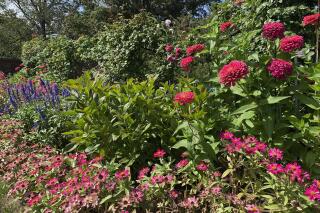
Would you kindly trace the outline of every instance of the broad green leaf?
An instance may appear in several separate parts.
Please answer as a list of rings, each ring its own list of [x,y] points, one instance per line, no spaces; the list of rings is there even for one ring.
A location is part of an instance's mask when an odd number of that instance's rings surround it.
[[[304,104],[309,107],[315,110],[319,110],[320,108],[320,103],[316,100],[314,98],[299,94],[297,95],[296,95],[299,100]]]
[[[254,102],[252,102],[252,103],[241,106],[241,107],[232,113],[232,115],[241,114],[250,110],[257,108],[259,106]]]
[[[182,147],[187,149],[188,150],[189,150],[190,144],[190,143],[187,139],[184,139],[180,141],[175,144],[172,148],[177,149],[181,148]]]
[[[221,178],[225,178],[227,176],[234,171],[232,170],[234,169],[228,169],[222,174]]]
[[[283,100],[290,98],[290,96],[270,96],[266,99],[268,104],[273,104],[281,102]]]

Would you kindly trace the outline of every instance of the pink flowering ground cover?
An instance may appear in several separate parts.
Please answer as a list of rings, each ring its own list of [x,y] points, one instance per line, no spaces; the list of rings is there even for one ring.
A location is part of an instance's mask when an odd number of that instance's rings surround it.
[[[115,212],[130,212],[134,210],[139,212],[172,209],[179,212],[211,209],[217,211],[226,209],[241,210],[245,212],[263,212],[277,205],[282,211],[291,211],[301,209],[317,208],[320,198],[319,191],[320,185],[318,180],[312,180],[309,174],[296,162],[284,162],[282,150],[270,147],[265,143],[252,136],[237,137],[232,132],[224,132],[220,135],[225,151],[221,154],[219,163],[213,164],[205,160],[197,161],[189,159],[187,155],[182,155],[179,161],[173,161],[166,151],[160,148],[153,153],[153,159],[144,166],[134,175],[135,171],[121,165],[104,161],[101,157],[88,155],[84,153],[65,154],[49,146],[43,146],[36,144],[31,144],[22,140],[23,132],[20,128],[12,128],[22,124],[18,121],[2,120],[0,126],[10,125],[12,130],[1,135],[1,144],[6,144],[11,149],[1,149],[0,154],[0,173],[1,179],[10,185],[9,196],[18,197],[24,205],[35,211],[50,212],[74,212],[85,211],[96,212],[100,210]],[[286,193],[279,193],[282,189]],[[284,202],[283,207],[279,204]]]

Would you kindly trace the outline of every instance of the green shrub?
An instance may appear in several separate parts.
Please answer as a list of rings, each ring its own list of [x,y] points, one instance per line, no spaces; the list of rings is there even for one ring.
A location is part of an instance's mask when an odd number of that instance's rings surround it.
[[[158,53],[164,42],[166,35],[165,31],[156,19],[144,13],[142,13],[129,20],[124,20],[107,26],[105,30],[101,32],[97,35],[97,42],[93,49],[89,53],[92,58],[97,61],[103,72],[107,77],[108,80],[113,81],[125,80],[131,77],[145,79],[145,74],[160,74],[159,78],[162,80],[168,78],[168,71],[170,74],[170,69],[165,64],[165,59],[162,55]]]
[[[75,148],[89,152],[98,152],[108,159],[115,159],[123,163],[129,164],[143,162],[152,156],[151,150],[155,151],[160,146],[169,149],[174,148],[178,149],[182,147],[181,142],[179,146],[174,147],[178,140],[180,134],[179,130],[185,124],[181,125],[174,136],[174,133],[179,125],[186,121],[201,120],[206,123],[207,119],[203,110],[206,105],[206,89],[201,85],[192,84],[187,82],[178,85],[177,90],[184,91],[192,90],[196,94],[196,98],[193,104],[186,106],[178,106],[172,102],[175,93],[174,85],[165,84],[159,88],[155,87],[156,78],[150,78],[139,83],[132,79],[128,80],[125,84],[105,85],[104,81],[98,76],[91,80],[90,74],[87,73],[77,80],[70,80],[67,86],[73,90],[71,101],[74,108],[67,114],[72,114],[74,117],[72,130],[65,134],[72,135],[71,141]],[[190,138],[183,140],[191,144],[195,150],[188,149],[195,158],[201,158],[201,153],[206,153],[206,147],[201,144],[213,142],[206,138],[202,138],[197,140]]]
[[[81,66],[78,61],[75,57],[75,46],[73,41],[65,37],[59,37],[53,38],[47,40],[43,40],[39,38],[37,38],[25,43],[23,47],[22,59],[26,66],[31,67],[31,68],[36,66],[43,65],[47,66],[48,71],[44,76],[46,79],[55,81],[60,82],[70,78],[73,78],[77,76],[81,73]]]
[[[38,65],[42,65],[44,63],[45,59],[44,54],[43,56],[43,51],[47,45],[47,42],[41,38],[33,38],[33,39],[27,42],[25,42],[22,48],[22,60],[24,64],[24,65],[32,67],[34,67]]]

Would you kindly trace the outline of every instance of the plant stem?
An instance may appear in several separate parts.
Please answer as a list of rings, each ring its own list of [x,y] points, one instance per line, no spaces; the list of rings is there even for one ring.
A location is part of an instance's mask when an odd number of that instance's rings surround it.
[[[319,61],[319,20],[315,27],[316,35],[316,63],[320,62]],[[317,8],[319,14],[320,12],[320,7],[319,9],[320,4],[320,0],[318,0],[318,3]]]
[[[318,28],[319,28],[317,24],[315,31],[317,32],[315,32],[316,34],[316,63],[320,62],[319,61],[319,32]]]

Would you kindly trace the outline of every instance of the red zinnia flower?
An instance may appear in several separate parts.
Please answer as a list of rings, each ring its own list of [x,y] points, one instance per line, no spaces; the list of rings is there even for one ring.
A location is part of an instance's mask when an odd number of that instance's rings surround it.
[[[291,62],[288,62],[284,60],[280,59],[272,59],[271,63],[268,65],[267,69],[271,74],[274,77],[281,80],[285,79],[287,77],[291,74],[293,70],[293,66]]]
[[[166,152],[162,149],[158,149],[153,155],[154,158],[163,158],[165,156]]]
[[[282,39],[281,38],[280,44],[280,48],[283,52],[287,52],[289,53],[296,50],[301,49],[304,45],[304,38],[302,36],[296,35],[292,35],[294,36],[289,36]]]
[[[303,24],[304,26],[311,25],[315,25],[319,23],[320,19],[320,15],[318,12],[317,14],[309,15],[305,16],[303,19]]]
[[[182,49],[178,47],[175,49],[175,57],[178,58],[182,53]]]
[[[183,70],[188,72],[189,70],[190,72],[190,65],[194,60],[195,59],[191,56],[187,56],[189,57],[182,58],[180,64],[180,66]]]
[[[174,48],[172,44],[167,44],[165,47],[165,51],[168,52],[172,52]]]
[[[219,75],[219,79],[220,83],[226,86],[234,86],[238,80],[242,79],[243,78],[249,73],[248,68],[248,66],[242,61],[235,60],[233,61],[223,67],[220,71],[218,75]]]
[[[174,100],[177,103],[181,105],[185,105],[193,102],[195,98],[195,94],[194,93],[190,91],[185,91],[187,92],[181,92],[176,94]]]
[[[262,32],[263,37],[264,37],[270,40],[274,40],[278,38],[283,38],[284,36],[285,28],[283,23],[277,22],[270,22],[265,24],[264,23],[263,30],[263,34]]]
[[[197,44],[187,47],[186,52],[188,56],[189,56],[196,53],[203,51],[205,49],[205,45],[203,44]]]
[[[231,28],[235,25],[230,21],[222,23],[220,25],[220,31],[223,32],[224,32],[230,28]]]

